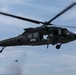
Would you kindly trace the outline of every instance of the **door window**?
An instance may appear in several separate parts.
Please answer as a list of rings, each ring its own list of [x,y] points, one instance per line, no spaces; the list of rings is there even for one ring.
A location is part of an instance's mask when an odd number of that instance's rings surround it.
[[[38,38],[39,34],[37,33],[33,33],[33,38]]]
[[[32,38],[32,34],[28,34],[28,39]]]

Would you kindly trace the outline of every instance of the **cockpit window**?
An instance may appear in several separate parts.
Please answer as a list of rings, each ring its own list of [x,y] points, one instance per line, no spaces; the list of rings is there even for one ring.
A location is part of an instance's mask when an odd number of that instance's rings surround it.
[[[64,32],[66,35],[70,35],[70,33],[66,30]]]
[[[62,30],[62,35],[70,35],[69,31],[65,29]]]

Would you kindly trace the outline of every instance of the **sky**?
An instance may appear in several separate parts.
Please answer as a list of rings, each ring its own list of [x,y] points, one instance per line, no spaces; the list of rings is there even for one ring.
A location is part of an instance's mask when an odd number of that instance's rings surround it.
[[[2,54],[0,54],[0,75],[6,74],[10,75],[14,74],[15,75],[76,75],[76,41],[74,41],[67,44],[62,45],[60,49],[58,51],[55,47],[55,46],[50,45],[48,49],[45,47],[47,47],[46,45],[42,46],[31,46],[9,47],[5,48]],[[48,21],[61,11],[66,7],[72,3],[72,2],[76,2],[76,0],[0,0],[0,11],[6,12],[12,14],[37,20],[45,22],[46,21]],[[1,40],[17,36],[23,33],[24,31],[23,29],[31,27],[37,27],[42,25],[36,25],[38,24],[31,23],[24,21],[8,17],[1,15],[0,16],[0,40]],[[53,24],[60,25],[75,26],[76,24],[76,6],[70,10],[65,13],[56,19],[52,22]],[[68,30],[72,31],[76,31],[76,29],[72,29],[68,28]],[[15,60],[19,60],[19,62],[14,62]]]

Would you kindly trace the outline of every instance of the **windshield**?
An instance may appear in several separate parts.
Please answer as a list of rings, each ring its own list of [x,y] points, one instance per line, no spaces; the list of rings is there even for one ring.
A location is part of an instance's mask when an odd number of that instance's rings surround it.
[[[62,29],[62,35],[70,35],[70,32],[66,29]]]

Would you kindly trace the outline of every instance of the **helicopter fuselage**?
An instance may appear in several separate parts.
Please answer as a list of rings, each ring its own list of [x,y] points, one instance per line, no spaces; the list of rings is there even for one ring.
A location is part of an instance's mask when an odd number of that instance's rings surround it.
[[[41,45],[45,45],[50,44],[55,45],[59,43],[62,44],[67,43],[76,39],[76,34],[72,33],[65,28],[58,27],[54,27],[50,26],[52,27],[44,26],[39,26],[41,27],[33,28],[28,28],[24,30],[26,31],[22,34],[16,37],[7,39],[5,40],[0,41],[0,46],[5,47],[9,46],[13,46],[28,45],[34,46]]]

